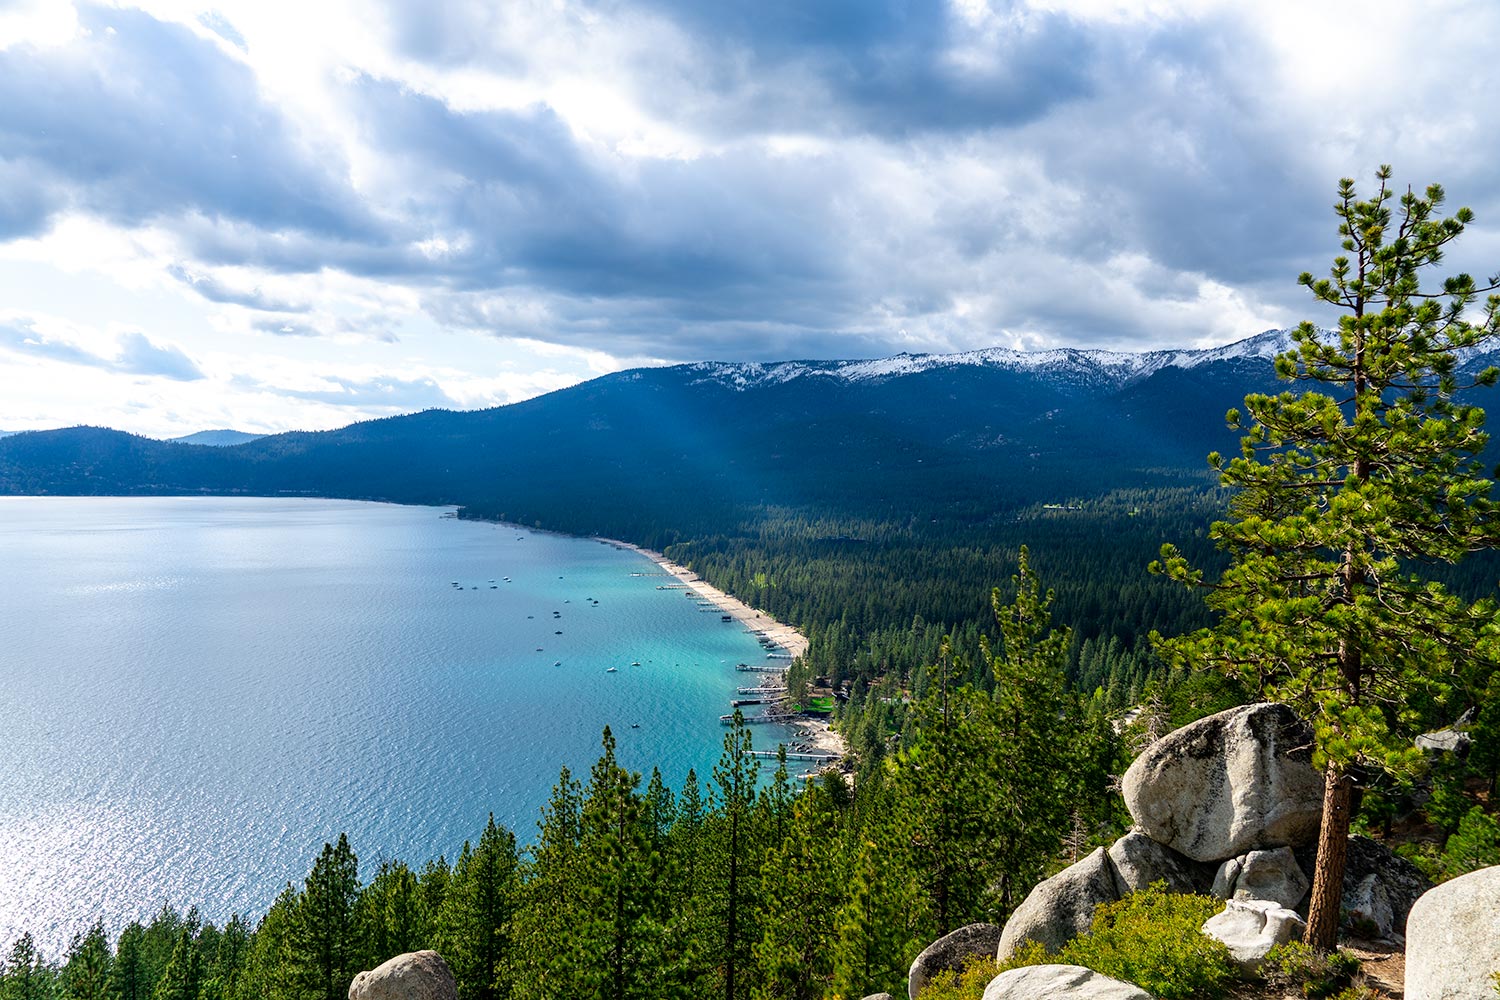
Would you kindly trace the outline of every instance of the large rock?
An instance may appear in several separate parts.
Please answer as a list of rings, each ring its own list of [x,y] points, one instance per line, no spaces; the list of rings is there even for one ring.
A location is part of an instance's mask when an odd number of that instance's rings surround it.
[[[1103,847],[1034,887],[1005,925],[998,944],[997,959],[1004,962],[1026,941],[1038,941],[1050,952],[1056,952],[1068,941],[1089,929],[1097,904],[1116,901],[1120,898],[1113,867]]]
[[[455,979],[445,960],[435,951],[425,950],[396,956],[371,971],[364,971],[356,975],[348,991],[348,1000],[456,1000],[457,994]]]
[[[1228,948],[1232,959],[1246,972],[1254,974],[1273,946],[1292,940],[1306,925],[1296,913],[1268,900],[1232,900],[1227,901],[1225,910],[1207,920],[1201,927],[1203,933],[1224,943]]]
[[[1152,1000],[1149,994],[1133,985],[1109,978],[1086,968],[1070,965],[1040,965],[1013,969],[1000,974],[987,985],[982,1000]]]
[[[937,974],[946,971],[961,972],[970,959],[977,957],[992,959],[998,946],[1002,929],[998,924],[976,923],[961,927],[938,939],[921,952],[912,963],[909,972],[908,992],[910,1000],[915,1000]]]
[[[1272,901],[1287,909],[1296,909],[1306,895],[1310,885],[1309,877],[1303,872],[1291,848],[1280,848],[1275,850],[1252,851],[1241,857],[1227,860],[1220,867],[1214,879],[1211,894],[1224,899],[1255,899]]]
[[[1168,891],[1178,893],[1204,893],[1211,885],[1212,869],[1202,863],[1194,861],[1154,841],[1139,831],[1133,831],[1118,839],[1108,850],[1108,856],[1114,870],[1117,890],[1121,897],[1145,888],[1155,882],[1165,881]]]
[[[1445,729],[1418,735],[1415,740],[1416,748],[1435,753],[1452,753],[1465,758],[1470,751],[1472,741],[1469,734],[1452,729]]]
[[[1405,1000],[1478,1000],[1496,995],[1491,975],[1500,970],[1500,865],[1460,876],[1423,894],[1411,909],[1406,925]]]
[[[1341,906],[1347,926],[1365,936],[1396,940],[1400,938],[1412,906],[1421,895],[1432,888],[1432,883],[1411,862],[1389,850],[1382,844],[1364,836],[1350,836],[1346,852],[1346,864]],[[1309,879],[1313,877],[1316,853],[1315,846],[1295,852],[1299,865]]]
[[[1217,862],[1254,850],[1306,844],[1315,841],[1321,820],[1323,777],[1311,766],[1312,732],[1285,704],[1261,703],[1232,709],[1210,716],[1168,734],[1141,754],[1123,776],[1122,791],[1128,810],[1144,834],[1196,861]]]

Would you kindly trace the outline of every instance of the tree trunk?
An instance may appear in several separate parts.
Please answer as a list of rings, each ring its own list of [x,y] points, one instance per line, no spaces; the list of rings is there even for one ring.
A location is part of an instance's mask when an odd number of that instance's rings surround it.
[[[1349,831],[1352,823],[1352,780],[1331,762],[1326,771],[1323,810],[1313,883],[1310,897],[1308,922],[1304,940],[1310,947],[1326,952],[1334,949],[1337,942]]]

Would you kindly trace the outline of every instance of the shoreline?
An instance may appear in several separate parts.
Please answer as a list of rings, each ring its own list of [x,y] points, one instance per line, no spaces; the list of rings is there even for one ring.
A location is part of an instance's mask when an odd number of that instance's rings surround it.
[[[721,611],[749,629],[766,637],[787,651],[795,659],[804,656],[809,646],[809,640],[796,629],[777,620],[710,584],[695,572],[669,559],[661,553],[624,541],[596,536],[596,540],[618,549],[634,552],[650,560],[680,582],[689,586]],[[787,724],[795,731],[797,740],[807,743],[817,751],[838,754],[841,760],[847,760],[849,753],[846,741],[824,720],[799,717]]]

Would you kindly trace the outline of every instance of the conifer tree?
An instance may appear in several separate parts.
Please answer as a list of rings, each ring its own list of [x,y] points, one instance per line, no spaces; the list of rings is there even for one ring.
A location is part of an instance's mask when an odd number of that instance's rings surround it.
[[[250,944],[250,930],[245,920],[237,913],[233,913],[221,931],[216,934],[211,955],[206,955],[206,978],[201,995],[206,1000],[228,1000],[235,994],[239,980],[243,972]]]
[[[508,981],[502,983],[502,966],[509,957],[513,930],[512,921],[518,898],[518,860],[512,832],[496,824],[492,813],[476,847],[471,851],[467,841],[454,867],[444,903],[443,922],[445,950],[465,1000],[497,1000],[510,994]]]
[[[751,949],[759,936],[754,901],[759,869],[759,845],[754,829],[758,763],[751,755],[753,740],[740,711],[735,709],[731,731],[725,736],[721,756],[713,771],[716,807],[711,836],[708,912],[718,936],[714,950],[720,972],[720,995],[726,1000],[745,997],[744,978],[753,961]]]
[[[152,990],[145,965],[144,946],[145,930],[139,922],[132,921],[121,931],[110,973],[110,996],[116,1000],[149,1000]]]
[[[915,730],[892,764],[904,850],[914,876],[929,902],[934,935],[945,934],[962,924],[981,918],[991,883],[992,843],[985,831],[995,789],[987,763],[995,737],[993,707],[988,695],[969,686],[952,683],[954,664],[950,648],[945,644],[935,665],[936,680],[913,709],[909,722]]]
[[[1500,543],[1489,488],[1476,460],[1486,441],[1482,410],[1458,399],[1460,362],[1494,337],[1500,324],[1500,298],[1490,294],[1477,323],[1465,319],[1465,308],[1496,287],[1460,273],[1424,289],[1421,280],[1473,218],[1468,208],[1442,218],[1442,187],[1395,195],[1383,165],[1373,197],[1361,201],[1351,179],[1341,180],[1336,208],[1342,247],[1327,278],[1299,277],[1317,300],[1341,310],[1337,330],[1329,334],[1305,322],[1294,332],[1294,348],[1275,359],[1279,377],[1319,383],[1329,391],[1247,396],[1248,427],[1238,411],[1229,411],[1230,427],[1245,430],[1240,457],[1209,456],[1224,485],[1234,490],[1227,520],[1216,523],[1210,533],[1232,562],[1207,592],[1208,604],[1222,616],[1217,626],[1161,644],[1172,662],[1238,673],[1253,688],[1298,708],[1315,727],[1315,758],[1326,774],[1323,814],[1306,941],[1323,950],[1335,944],[1356,766],[1408,773],[1420,760],[1409,739],[1422,703],[1442,703],[1455,686],[1472,686],[1485,665],[1492,603],[1465,603],[1414,572],[1422,563],[1447,562]],[[1189,584],[1204,585],[1203,575],[1170,545],[1152,569]],[[1494,385],[1496,370],[1487,368],[1467,383]]]
[[[994,683],[995,735],[989,747],[990,771],[995,783],[991,809],[984,821],[986,834],[998,848],[991,871],[998,916],[1005,916],[1042,876],[1047,860],[1057,852],[1070,825],[1071,809],[1076,802],[1104,799],[1103,774],[1090,766],[1092,745],[1081,708],[1066,683],[1065,670],[1071,630],[1052,627],[1053,591],[1043,590],[1026,546],[1020,546],[1013,601],[1005,605],[998,587],[991,592],[991,605],[1003,640],[997,651],[981,636],[981,649]]]
[[[620,1000],[666,996],[668,984],[660,982],[658,965],[664,929],[659,857],[653,850],[644,800],[636,790],[641,776],[619,766],[615,754],[616,744],[608,726],[603,731],[603,754],[593,767],[580,816],[580,875],[585,897],[576,936],[584,995]]]
[[[295,931],[292,941],[298,979],[309,995],[322,1000],[344,1000],[362,951],[355,914],[355,904],[360,886],[357,869],[357,859],[345,835],[341,833],[336,845],[326,843],[307,878],[296,912]]]
[[[832,981],[837,912],[842,900],[843,875],[839,854],[839,809],[823,787],[806,791],[795,803],[787,837],[772,848],[761,873],[759,892],[764,910],[761,937],[753,948],[759,976],[752,995],[758,1000],[810,1000],[824,995]]]
[[[179,932],[178,941],[158,983],[154,995],[155,1000],[199,1000],[204,977],[201,957],[197,944],[189,927],[183,926]]]
[[[0,997],[4,1000],[52,1000],[56,995],[56,971],[46,963],[29,932],[24,932],[14,943],[0,970]]]
[[[109,978],[111,963],[111,955],[102,920],[96,920],[86,934],[74,935],[68,951],[63,977],[65,993],[69,1000],[105,1000],[109,995]]]
[[[523,906],[518,917],[513,963],[515,995],[526,1000],[547,1000],[552,997],[580,995],[573,938],[576,922],[583,906],[579,873],[581,788],[567,767],[562,768],[540,822],[537,842],[532,848],[523,881]]]
[[[296,963],[295,946],[300,898],[295,888],[289,882],[279,894],[260,921],[249,942],[242,973],[235,985],[233,1000],[301,1000],[301,994],[295,983]],[[117,968],[122,959],[117,958]]]
[[[444,857],[440,856],[436,859],[427,861],[417,879],[418,899],[418,912],[421,919],[419,939],[426,942],[436,942],[439,937],[439,916],[442,911],[451,875],[451,868]]]
[[[848,887],[834,919],[833,970],[833,994],[853,998],[885,991],[896,996],[904,988],[910,963],[924,945],[925,919],[917,884],[904,867],[898,832],[888,815],[889,809],[867,812],[850,849]]]

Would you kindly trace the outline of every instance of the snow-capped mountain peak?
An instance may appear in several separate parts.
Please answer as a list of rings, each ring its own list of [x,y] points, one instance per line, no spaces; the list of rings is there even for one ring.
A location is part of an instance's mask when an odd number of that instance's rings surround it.
[[[707,362],[685,366],[697,382],[716,382],[739,390],[809,378],[853,382],[885,380],[945,368],[976,367],[1022,372],[1049,373],[1084,385],[1120,387],[1166,368],[1191,368],[1210,363],[1242,359],[1270,359],[1292,347],[1291,330],[1269,330],[1237,342],[1216,348],[1137,352],[1066,348],[1032,351],[993,348],[948,354],[900,354],[880,359],[834,361],[742,362]]]

